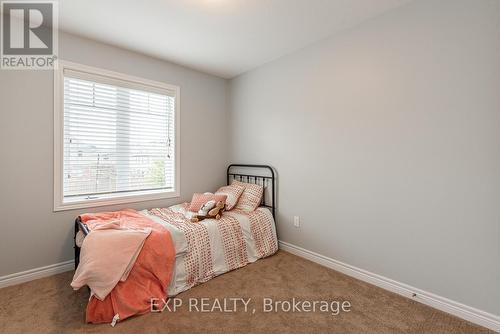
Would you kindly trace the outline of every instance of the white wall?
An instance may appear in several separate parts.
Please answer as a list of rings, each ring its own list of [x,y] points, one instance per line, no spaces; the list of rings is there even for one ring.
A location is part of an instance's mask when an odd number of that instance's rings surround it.
[[[500,314],[500,0],[419,0],[236,78],[230,82],[230,109],[232,133],[232,162],[271,163],[279,173],[278,229],[280,239],[327,256],[495,314]],[[292,226],[292,215],[300,215],[303,225],[299,230]]]
[[[0,276],[73,259],[73,221],[78,214],[91,211],[116,210],[124,206],[103,207],[52,213],[53,201],[53,73],[49,71],[0,71],[0,261]],[[159,201],[143,202],[125,206],[137,209],[164,206],[188,200],[195,191],[213,191],[225,182],[225,169],[227,165],[227,137],[225,131],[211,131],[226,127],[227,112],[226,107],[226,80],[222,79],[138,54],[62,33],[60,37],[60,58],[71,61],[181,86],[181,198]],[[210,132],[210,147],[206,146],[207,132]]]

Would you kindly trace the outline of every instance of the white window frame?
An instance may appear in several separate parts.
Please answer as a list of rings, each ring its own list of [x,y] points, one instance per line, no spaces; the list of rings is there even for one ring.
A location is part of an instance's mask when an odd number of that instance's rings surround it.
[[[180,87],[107,70],[61,60],[59,59],[57,69],[54,70],[54,211],[59,211],[112,205],[145,201],[180,197]],[[175,145],[175,167],[174,185],[173,190],[161,190],[151,191],[145,194],[137,194],[119,195],[107,198],[89,199],[64,203],[63,181],[64,141],[64,69],[83,72],[87,74],[119,80],[126,81],[133,85],[142,85],[162,90],[167,90],[175,92],[175,109],[174,113]]]

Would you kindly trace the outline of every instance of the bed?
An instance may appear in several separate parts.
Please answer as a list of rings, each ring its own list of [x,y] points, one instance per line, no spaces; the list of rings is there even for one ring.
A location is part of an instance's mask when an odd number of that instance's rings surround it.
[[[175,250],[175,264],[171,280],[167,288],[169,296],[173,296],[194,286],[200,284],[226,272],[237,269],[257,260],[274,254],[278,248],[275,220],[276,208],[275,204],[276,196],[275,189],[276,183],[274,170],[270,166],[262,165],[232,164],[226,170],[228,186],[234,180],[247,183],[263,185],[264,191],[260,206],[254,212],[233,211],[226,211],[219,220],[213,219],[207,219],[197,223],[192,223],[185,218],[186,204],[180,204],[165,208],[156,208],[140,211],[141,214],[166,228],[171,234]],[[75,222],[75,268],[79,266],[80,249],[77,244],[78,233],[85,235],[90,232],[79,216]]]

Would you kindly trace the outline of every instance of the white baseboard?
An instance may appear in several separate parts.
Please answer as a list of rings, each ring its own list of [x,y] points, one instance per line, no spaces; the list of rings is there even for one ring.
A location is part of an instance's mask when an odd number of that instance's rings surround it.
[[[437,295],[367,271],[327,257],[283,241],[279,241],[279,248],[283,250],[337,271],[387,290],[417,301],[463,319],[495,331],[500,332],[500,316],[494,315],[486,312],[460,303]]]
[[[18,284],[53,275],[64,272],[69,271],[74,269],[74,260],[67,261],[42,267],[37,268],[0,277],[0,288]]]

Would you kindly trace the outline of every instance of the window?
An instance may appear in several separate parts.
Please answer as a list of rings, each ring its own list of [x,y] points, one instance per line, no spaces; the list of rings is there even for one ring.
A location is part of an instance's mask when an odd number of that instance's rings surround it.
[[[178,109],[179,87],[169,85],[75,64],[60,61],[59,68],[55,72],[55,155],[54,210],[61,210],[124,203],[179,196],[179,134]]]

